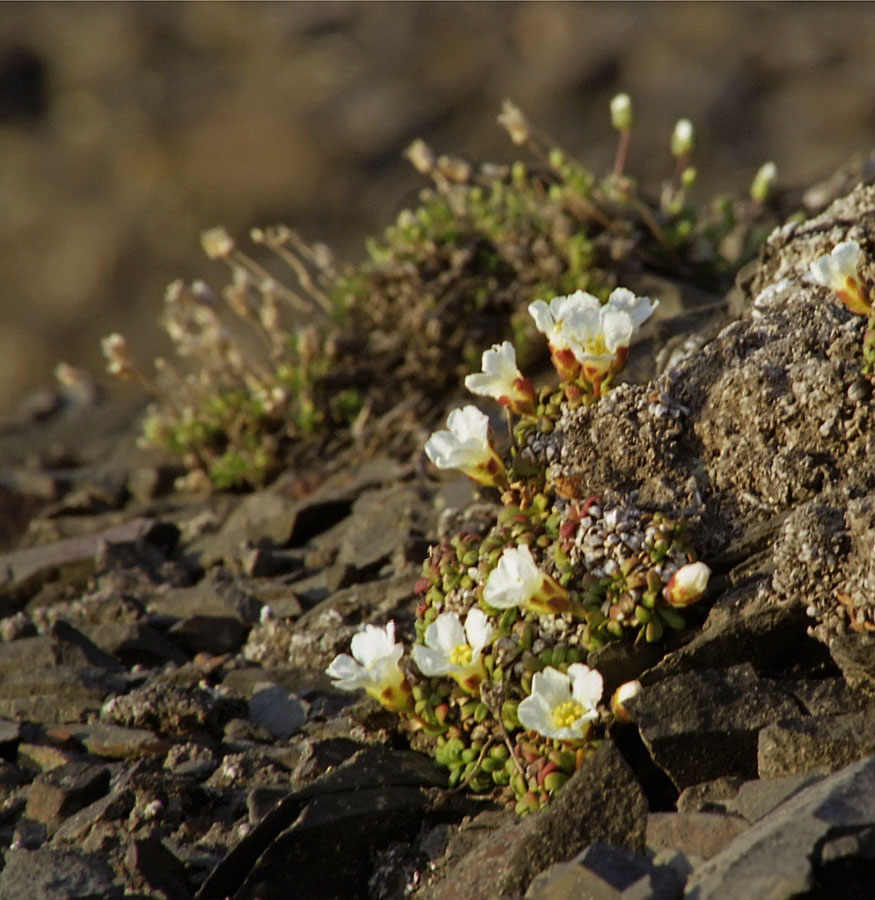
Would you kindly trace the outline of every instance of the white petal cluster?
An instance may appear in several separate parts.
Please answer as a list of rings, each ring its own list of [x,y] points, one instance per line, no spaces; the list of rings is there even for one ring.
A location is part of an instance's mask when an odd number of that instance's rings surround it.
[[[543,581],[543,575],[536,564],[528,545],[505,549],[496,566],[489,575],[483,589],[483,598],[486,603],[498,609],[505,609],[525,605],[540,591]]]
[[[566,674],[550,666],[533,676],[531,695],[520,703],[517,712],[519,720],[525,728],[536,731],[545,737],[562,740],[581,740],[586,737],[590,722],[597,717],[597,706],[603,690],[603,681],[600,673],[582,664],[577,663],[569,666]]]
[[[848,279],[856,281],[858,277],[858,268],[862,260],[862,255],[860,246],[857,241],[849,240],[840,243],[834,247],[831,253],[819,257],[810,264],[810,274],[813,280],[817,283],[837,291],[845,289]]]
[[[480,654],[491,642],[494,631],[483,611],[473,607],[466,617],[464,629],[456,613],[444,612],[426,628],[423,645],[414,645],[412,652],[413,660],[422,673],[428,677],[445,675],[462,676],[480,670]]]
[[[508,340],[485,351],[482,356],[482,372],[466,376],[465,387],[474,394],[491,397],[503,405],[509,405],[514,412],[534,412],[534,393],[530,383],[523,376],[517,366],[514,347]]]
[[[478,465],[488,461],[491,453],[489,442],[489,418],[472,404],[453,411],[449,414],[447,421],[448,429],[436,432],[426,441],[425,452],[438,468],[464,468]]]
[[[395,688],[405,677],[398,664],[404,651],[403,645],[395,643],[395,621],[390,621],[385,628],[369,625],[362,631],[353,636],[351,643],[351,655],[343,654],[337,655],[325,671],[334,682],[335,687],[345,690],[365,689],[370,693],[378,693],[385,687]]]
[[[549,304],[537,300],[528,307],[538,329],[545,334],[553,350],[569,349],[590,377],[608,371],[620,351],[628,347],[636,331],[653,313],[659,303],[647,297],[638,297],[626,288],[616,288],[610,295],[607,303],[603,304],[593,295],[580,290],[571,295],[554,298]]]

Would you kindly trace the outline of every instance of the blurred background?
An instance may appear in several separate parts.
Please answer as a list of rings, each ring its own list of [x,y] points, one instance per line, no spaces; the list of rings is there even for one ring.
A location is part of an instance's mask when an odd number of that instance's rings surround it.
[[[610,165],[616,145],[607,110],[610,98],[621,89],[631,93],[637,112],[628,172],[652,184],[671,172],[668,140],[676,119],[688,116],[698,129],[699,195],[746,189],[761,163],[774,159],[782,186],[808,186],[875,145],[875,5],[851,3],[260,3],[46,3],[0,4],[0,419],[11,417],[29,391],[52,383],[53,366],[62,360],[101,374],[100,336],[121,330],[143,365],[170,348],[157,325],[165,285],[177,277],[223,283],[223,273],[201,255],[199,232],[220,223],[242,240],[251,226],[285,222],[311,240],[326,241],[350,262],[362,258],[362,241],[413,202],[423,182],[401,157],[410,140],[421,136],[438,151],[478,161],[514,159],[514,148],[495,120],[504,98],[511,98],[561,146],[599,173]]]

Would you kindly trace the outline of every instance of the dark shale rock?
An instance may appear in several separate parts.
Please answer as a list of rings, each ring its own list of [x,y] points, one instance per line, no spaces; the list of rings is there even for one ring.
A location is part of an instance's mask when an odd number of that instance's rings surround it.
[[[748,900],[752,897],[768,897],[774,900],[785,900],[805,894],[815,887],[815,873],[822,877],[825,867],[821,855],[824,842],[844,834],[861,833],[875,825],[875,758],[869,758],[853,764],[808,786],[764,816],[720,853],[695,870],[688,881],[686,896],[695,900]],[[865,896],[864,893],[833,893],[830,883],[817,884],[822,896]],[[871,870],[853,886],[857,890],[871,890]]]
[[[110,772],[105,766],[86,762],[72,762],[39,775],[30,786],[26,811],[27,818],[46,824],[53,830],[64,819],[105,794],[109,788]]]
[[[428,888],[423,897],[429,900],[485,900],[524,893],[535,876],[553,863],[569,859],[588,844],[601,841],[641,853],[644,848],[647,801],[633,774],[615,747],[607,742],[584,762],[547,810],[518,822],[510,819],[477,845],[457,863],[447,868],[440,881]]]
[[[750,823],[740,817],[713,812],[650,813],[647,820],[646,840],[648,851],[656,852],[666,849],[680,850],[687,855],[707,859],[719,852],[735,838],[749,827]]]
[[[767,726],[760,731],[758,741],[758,770],[761,778],[773,778],[796,773],[802,773],[818,767],[841,768],[854,761],[875,754],[875,706],[860,711],[840,715],[782,719]]]
[[[100,898],[104,900],[116,900],[125,894],[122,885],[116,881],[112,869],[100,854],[86,854],[51,848],[43,848],[36,850],[7,850],[5,856],[5,866],[0,874],[0,900],[84,900],[88,898]]]
[[[377,847],[413,834],[430,804],[421,788],[445,785],[445,778],[427,759],[416,754],[376,748],[365,748],[331,771],[283,799],[263,817],[199,889],[197,896],[206,900],[231,895],[237,900],[260,897],[264,900],[284,899],[293,894],[329,898],[364,897],[372,856]],[[306,861],[318,857],[321,863],[315,867]]]
[[[751,665],[745,664],[725,670],[708,670],[666,678],[648,686],[629,702],[629,709],[654,760],[669,776],[679,789],[726,774],[753,777],[757,774],[757,734],[763,726],[798,713],[798,705],[775,682],[757,677]]]
[[[875,636],[867,633],[850,633],[835,638],[830,644],[830,654],[850,687],[871,696],[875,695]]]
[[[65,539],[52,544],[13,551],[0,556],[0,605],[0,610],[14,611],[13,605],[21,605],[37,593],[46,582],[62,578],[68,583],[84,586],[88,578],[95,570],[95,556],[102,543],[137,541],[142,540],[163,543],[167,540],[167,527],[146,518],[137,518],[97,533]]]
[[[535,879],[525,896],[534,900],[574,900],[592,897],[601,900],[681,900],[683,881],[672,869],[654,863],[623,848],[604,843],[595,843],[584,850],[568,863],[554,865]]]

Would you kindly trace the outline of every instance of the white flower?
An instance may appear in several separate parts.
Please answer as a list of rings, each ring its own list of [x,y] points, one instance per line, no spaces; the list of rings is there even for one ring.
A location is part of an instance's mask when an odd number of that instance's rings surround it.
[[[435,432],[426,442],[425,452],[438,468],[457,468],[478,482],[485,484],[506,485],[506,475],[503,463],[492,447],[489,436],[489,418],[475,406],[470,405],[451,411],[447,420],[448,430]]]
[[[352,655],[338,654],[325,671],[334,682],[334,687],[349,691],[363,689],[387,708],[402,711],[410,706],[410,687],[399,665],[404,650],[403,645],[395,644],[395,623],[391,620],[385,628],[369,625],[352,637],[351,644]]]
[[[485,679],[486,674],[481,658],[482,651],[491,641],[494,631],[482,609],[473,608],[469,611],[463,628],[456,614],[448,612],[442,614],[427,627],[424,637],[425,645],[414,645],[412,653],[414,662],[426,677],[446,675],[452,676],[464,689],[477,694],[480,682]]]
[[[598,299],[582,291],[578,291],[571,295],[554,297],[548,304],[541,300],[535,301],[529,305],[528,310],[535,322],[536,328],[545,335],[551,347],[558,350],[569,349],[576,342],[575,331],[575,323],[581,315],[583,310],[589,306],[591,301],[600,306]]]
[[[620,286],[612,291],[605,306],[606,309],[613,309],[626,312],[631,318],[634,330],[637,331],[641,326],[655,311],[658,306],[659,302],[648,297],[638,297],[631,291]]]
[[[482,354],[482,372],[466,376],[465,387],[474,394],[495,398],[500,404],[510,407],[513,412],[531,414],[535,412],[535,395],[530,381],[522,375],[517,366],[514,347],[508,340],[500,344],[496,344]]]
[[[580,740],[585,738],[589,728],[589,723],[597,717],[596,707],[603,691],[603,681],[600,673],[582,664],[577,663],[569,666],[566,675],[551,666],[533,676],[531,695],[518,704],[517,715],[522,725],[527,729],[536,731],[545,737],[563,740]]]
[[[869,315],[872,311],[872,306],[860,281],[858,271],[864,257],[857,241],[849,240],[837,244],[830,254],[821,256],[810,264],[810,276],[817,283],[832,289],[851,311],[863,315]]]
[[[483,588],[483,598],[486,603],[498,609],[521,607],[541,613],[555,613],[567,610],[570,604],[567,592],[551,577],[539,570],[528,545],[504,549],[496,567],[489,575]]]
[[[577,375],[578,367],[582,366],[585,377],[595,384],[601,380],[609,370],[621,371],[624,366],[630,342],[636,331],[652,314],[659,303],[646,297],[638,297],[626,288],[615,288],[604,306],[594,295],[582,291],[563,297],[555,297],[549,305],[537,300],[528,307],[537,328],[546,335],[550,344],[553,360],[562,380],[569,380]]]
[[[698,601],[705,592],[710,576],[710,568],[702,562],[688,563],[676,571],[671,577],[663,590],[663,597],[669,605],[682,608]]]
[[[495,569],[490,573],[484,586],[483,598],[489,605],[498,609],[505,609],[523,605],[538,592],[541,585],[542,576],[527,545],[516,548],[508,548],[502,554]]]

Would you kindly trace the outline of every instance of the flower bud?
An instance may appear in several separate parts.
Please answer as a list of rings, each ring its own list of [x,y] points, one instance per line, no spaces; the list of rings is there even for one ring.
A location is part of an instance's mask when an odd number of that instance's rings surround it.
[[[633,122],[633,112],[631,98],[627,93],[621,93],[614,96],[610,103],[611,118],[613,127],[619,131],[627,131],[631,129]]]
[[[676,571],[671,577],[663,590],[663,597],[668,605],[676,607],[685,607],[698,601],[704,593],[710,577],[710,568],[702,562],[688,563]]]

